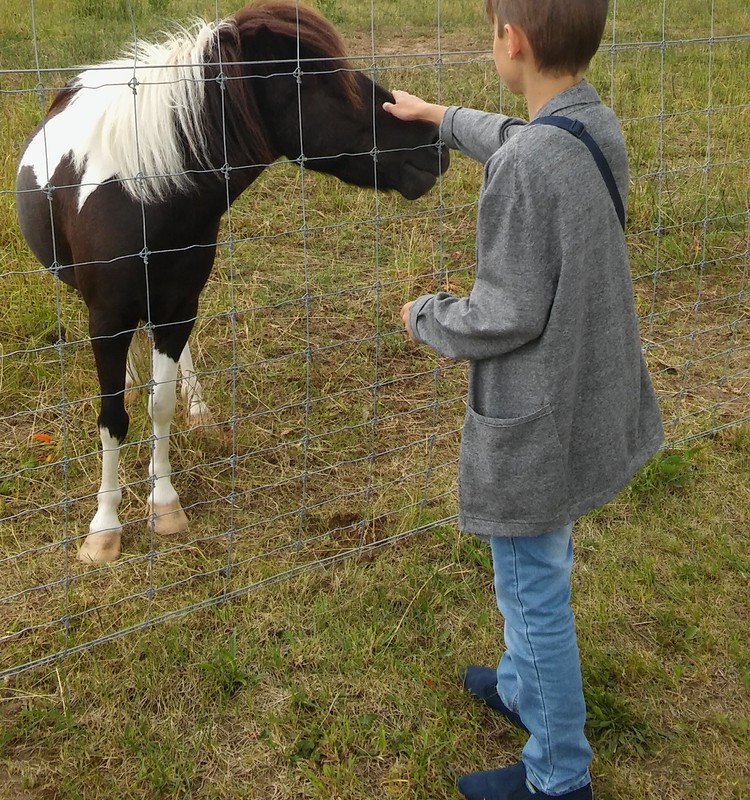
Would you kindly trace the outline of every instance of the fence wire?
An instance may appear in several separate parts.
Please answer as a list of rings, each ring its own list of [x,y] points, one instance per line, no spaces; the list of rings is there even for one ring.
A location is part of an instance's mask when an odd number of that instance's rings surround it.
[[[426,290],[468,291],[474,266],[473,229],[481,171],[457,158],[428,195],[412,204],[379,190],[355,189],[315,173],[315,161],[303,152],[307,133],[299,116],[300,159],[269,163],[263,177],[232,205],[225,135],[226,206],[213,275],[204,291],[191,342],[210,413],[196,430],[176,416],[171,434],[173,478],[190,521],[189,534],[160,538],[144,502],[156,479],[147,475],[157,438],[143,400],[130,406],[131,428],[121,452],[123,554],[115,563],[85,566],[75,559],[96,503],[102,458],[95,423],[99,399],[83,301],[32,258],[15,223],[15,163],[31,130],[44,118],[52,96],[79,70],[71,65],[115,57],[94,47],[68,58],[39,27],[47,13],[32,0],[18,0],[18,15],[9,22],[32,41],[22,57],[0,46],[0,107],[8,123],[2,134],[8,156],[0,185],[0,285],[5,303],[0,342],[0,678],[281,581],[455,521],[456,455],[464,404],[465,367],[406,345],[398,317],[399,306]],[[592,80],[621,118],[631,162],[628,239],[644,346],[667,424],[668,448],[750,421],[750,337],[748,326],[750,235],[747,78],[750,32],[717,31],[714,2],[698,30],[687,32],[671,18],[669,0],[660,3],[660,38],[634,28],[624,0],[613,0],[607,38],[592,68]],[[370,0],[369,17],[358,20],[351,65],[386,86],[408,89],[442,102],[456,102],[522,115],[523,109],[498,86],[490,51],[472,45],[491,38],[485,26],[473,37],[446,34],[440,0],[434,7],[435,38],[422,47],[405,36],[396,52],[381,39],[377,0]],[[124,25],[133,44],[155,29],[142,3],[122,0]],[[154,392],[148,355],[132,390]],[[141,257],[145,270],[158,252],[150,249],[144,209]],[[302,62],[298,48],[295,75],[326,68]],[[152,340],[154,328],[144,323],[135,334]],[[94,0],[80,1],[83,14],[99,7]],[[696,64],[701,65],[700,79],[687,84]],[[223,18],[215,1],[214,22]]]

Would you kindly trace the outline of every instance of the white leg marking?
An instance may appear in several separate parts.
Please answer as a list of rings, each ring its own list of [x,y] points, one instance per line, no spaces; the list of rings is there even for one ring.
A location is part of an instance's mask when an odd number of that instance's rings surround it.
[[[154,529],[157,534],[170,535],[185,532],[188,523],[177,494],[171,483],[171,465],[169,459],[169,436],[176,403],[177,362],[154,349],[153,354],[153,371],[154,385],[149,398],[149,413],[151,417],[155,440],[148,472],[154,483],[149,502],[149,512],[155,515]]]
[[[212,420],[209,410],[203,399],[203,389],[195,374],[194,365],[189,345],[186,343],[179,360],[179,365],[182,378],[181,387],[181,394],[186,406],[186,412],[188,423],[193,427],[210,424]]]
[[[86,563],[98,563],[116,560],[120,554],[122,528],[118,516],[118,510],[122,497],[118,476],[119,454],[119,441],[109,433],[108,429],[101,427],[100,432],[102,447],[102,476],[100,488],[97,497],[97,511],[89,526],[89,533],[78,553],[78,559]]]

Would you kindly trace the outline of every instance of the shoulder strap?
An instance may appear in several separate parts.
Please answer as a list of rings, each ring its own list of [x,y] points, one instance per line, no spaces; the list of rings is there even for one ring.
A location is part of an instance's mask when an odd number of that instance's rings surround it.
[[[594,138],[587,132],[582,122],[563,116],[554,115],[534,118],[530,124],[544,124],[553,126],[564,130],[580,139],[587,147],[591,153],[606,185],[609,192],[623,230],[625,229],[625,213],[620,193],[608,162]]]

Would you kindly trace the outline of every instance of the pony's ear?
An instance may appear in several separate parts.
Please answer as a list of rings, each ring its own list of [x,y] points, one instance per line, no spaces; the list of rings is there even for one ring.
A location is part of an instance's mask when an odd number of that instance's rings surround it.
[[[237,13],[234,18],[240,36],[242,51],[247,62],[286,62],[301,59],[324,59],[332,71],[341,68],[348,68],[344,46],[337,31],[325,17],[314,9],[292,2],[269,1],[246,7]],[[268,72],[270,65],[258,65],[250,71]]]
[[[278,70],[271,62],[297,61],[297,44],[288,36],[279,32],[262,22],[241,33],[241,48],[243,59],[249,66],[249,71],[264,73]]]
[[[232,24],[222,26],[219,37],[221,50],[220,56],[224,71],[230,73],[237,72],[235,77],[293,71],[297,56],[296,41],[290,41],[290,37],[275,30],[261,18],[251,17],[244,20],[238,19]]]
[[[356,77],[344,53],[344,46],[336,29],[317,11],[295,3],[273,0],[247,7],[236,14],[234,20],[238,34],[245,74],[259,76],[280,75],[293,75],[300,59],[306,62],[302,67],[304,72],[329,73],[328,80],[356,106],[361,106],[362,102]]]
[[[237,13],[234,18],[238,41],[237,45],[241,54],[241,60],[246,63],[248,73],[270,73],[272,65],[267,62],[285,61],[291,59],[296,60],[297,51],[296,38],[290,35],[291,29],[287,15],[280,16],[271,5],[260,4],[246,7]]]

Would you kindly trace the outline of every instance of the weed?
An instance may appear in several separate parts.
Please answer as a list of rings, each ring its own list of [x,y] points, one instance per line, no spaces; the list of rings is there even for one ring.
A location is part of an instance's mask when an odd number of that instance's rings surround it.
[[[204,671],[213,685],[213,690],[218,696],[221,702],[225,703],[232,699],[236,694],[259,679],[248,671],[246,663],[238,659],[237,650],[237,633],[233,631],[226,646],[217,649],[210,660],[199,664],[199,668]]]
[[[660,491],[673,491],[685,488],[693,479],[697,471],[696,457],[701,451],[701,447],[697,446],[681,450],[664,450],[659,452],[642,467],[630,482],[629,489],[635,496],[652,497]]]
[[[606,756],[613,757],[629,750],[640,756],[646,756],[649,752],[655,736],[649,725],[634,713],[629,703],[605,687],[588,686],[585,693],[587,708],[587,727],[596,750]]]

